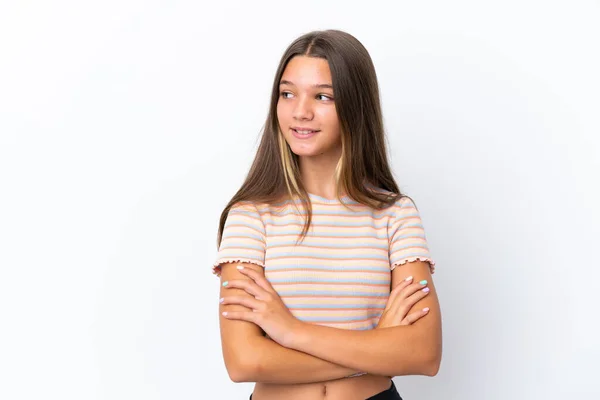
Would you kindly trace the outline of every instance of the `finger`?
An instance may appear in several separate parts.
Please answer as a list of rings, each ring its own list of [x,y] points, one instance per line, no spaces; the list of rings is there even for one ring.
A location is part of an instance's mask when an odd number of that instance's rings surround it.
[[[409,285],[410,285],[414,277],[410,276],[409,276],[395,286],[390,293],[390,295],[386,304],[385,310],[389,309],[395,301],[401,291]]]
[[[418,291],[406,298],[402,298],[400,294],[396,300],[391,306],[391,308],[389,312],[393,312],[394,320],[398,321],[402,321],[418,302],[422,299],[428,295],[430,289],[426,287]]]
[[[398,291],[393,297],[390,302],[388,301],[389,308],[397,308],[405,301],[407,297],[413,294],[424,286],[419,283],[412,283],[412,277],[408,277],[411,279],[403,284],[405,285],[397,285]]]
[[[423,281],[417,282],[414,283],[405,287],[401,292],[398,297],[403,299],[406,298],[411,295],[426,287],[427,286],[427,282],[428,281],[424,280]]]
[[[408,306],[407,311],[414,305],[429,294],[430,290],[427,286],[424,289],[418,290],[414,293],[401,301],[403,306]]]
[[[238,266],[237,269],[243,274],[249,277],[260,287],[264,290],[268,292],[274,292],[272,285],[268,281],[264,275],[250,268],[245,268],[242,266]]]
[[[225,318],[233,320],[242,320],[252,322],[258,325],[257,323],[258,315],[258,314],[254,312],[240,311],[226,311],[228,312],[223,312],[222,314]]]
[[[406,298],[401,299],[399,298],[393,306],[394,313],[399,317],[398,319],[404,318],[411,310],[415,304],[416,304],[422,299],[427,296],[430,290],[428,287],[422,289],[411,295]]]
[[[227,282],[224,282],[224,288],[236,288],[244,290],[248,293],[255,297],[260,297],[258,296],[264,295],[265,291],[256,284],[253,280],[241,279],[237,279],[235,280],[231,280]]]
[[[244,306],[253,310],[258,310],[263,303],[257,300],[253,297],[245,296],[227,296],[220,299],[220,303],[224,305],[229,304],[236,304]]]
[[[421,310],[410,314],[402,321],[400,325],[410,325],[412,324],[423,317],[428,314],[429,310],[427,307]]]

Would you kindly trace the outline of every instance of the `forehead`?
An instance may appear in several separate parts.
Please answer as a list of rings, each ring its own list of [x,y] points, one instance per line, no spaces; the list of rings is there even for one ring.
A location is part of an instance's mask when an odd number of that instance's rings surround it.
[[[331,84],[331,74],[327,60],[320,58],[304,56],[294,56],[288,63],[282,75],[281,80],[289,81],[293,83],[297,86],[311,86],[317,84]]]

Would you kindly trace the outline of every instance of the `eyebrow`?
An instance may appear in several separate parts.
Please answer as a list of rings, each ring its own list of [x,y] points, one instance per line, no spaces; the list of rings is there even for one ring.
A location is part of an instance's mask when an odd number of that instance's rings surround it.
[[[311,85],[315,88],[322,88],[333,89],[333,86],[330,84],[314,84],[316,85]],[[296,86],[290,81],[284,80],[280,80],[280,85],[289,85]]]

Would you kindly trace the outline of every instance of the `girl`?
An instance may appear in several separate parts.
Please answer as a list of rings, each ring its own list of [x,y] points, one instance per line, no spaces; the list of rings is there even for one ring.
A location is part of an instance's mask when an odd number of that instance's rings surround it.
[[[439,368],[442,348],[440,308],[431,277],[435,263],[430,256],[420,216],[412,199],[400,192],[389,168],[376,74],[369,53],[356,38],[342,31],[330,30],[307,33],[294,41],[283,54],[274,81],[270,108],[259,149],[245,181],[222,212],[218,235],[218,255],[212,272],[221,278],[220,332],[225,365],[233,382],[256,382],[251,400],[310,400],[326,398],[333,400],[401,399],[391,378],[403,375],[435,375]]]

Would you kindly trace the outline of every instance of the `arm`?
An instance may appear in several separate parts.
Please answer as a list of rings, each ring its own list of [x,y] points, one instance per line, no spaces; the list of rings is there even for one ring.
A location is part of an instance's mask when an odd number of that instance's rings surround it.
[[[254,381],[252,382],[268,381],[284,383],[303,383],[336,379],[349,375],[357,371],[343,367],[307,354],[286,348],[263,336],[263,330],[253,322],[227,319],[220,314],[224,311],[250,311],[243,305],[228,304],[219,306],[221,340],[223,355],[226,368],[231,379],[236,382]],[[244,280],[251,279],[239,273],[236,267],[242,265],[254,271],[264,278],[265,253],[266,249],[266,231],[258,208],[252,202],[239,202],[232,206],[228,213],[216,261],[212,272],[221,277],[221,282],[239,279]],[[247,299],[252,296],[241,289],[227,288],[221,287],[221,298],[226,290],[228,295],[236,295]]]
[[[387,376],[420,375],[434,376],[439,370],[442,349],[441,316],[438,298],[431,277],[429,263],[421,261],[413,261],[399,266],[392,271],[393,282],[399,282],[406,277],[412,275],[416,282],[426,278],[430,291],[429,295],[414,305],[411,312],[426,307],[430,308],[429,314],[411,325],[361,331],[343,330],[319,325],[303,324],[290,347],[328,361],[373,374]]]
[[[302,352],[284,347],[273,341],[263,336],[261,328],[251,322],[238,320],[230,320],[222,316],[221,311],[249,310],[245,307],[240,305],[221,305],[219,308],[222,349],[226,368],[232,381],[237,382],[263,382],[287,384],[319,382],[340,379],[359,371],[347,368]],[[251,279],[237,271],[236,266],[243,265],[264,275],[264,269],[260,266],[248,263],[223,263],[221,267],[221,282],[237,279]],[[231,288],[227,290],[227,295],[250,296],[245,290]],[[224,297],[225,289],[221,286],[220,296]]]
[[[244,381],[249,382],[261,382],[283,384],[287,384],[308,383],[330,381],[346,377],[357,372],[356,370],[332,363],[302,352],[286,348],[267,338],[262,337],[252,343],[254,347],[254,351],[257,356],[252,368]]]

